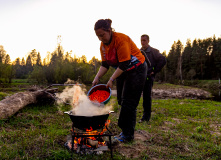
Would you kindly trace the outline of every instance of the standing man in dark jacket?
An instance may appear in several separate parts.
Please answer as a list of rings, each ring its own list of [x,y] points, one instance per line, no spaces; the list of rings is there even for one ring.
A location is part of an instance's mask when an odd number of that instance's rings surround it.
[[[149,121],[151,116],[151,111],[152,99],[151,95],[154,79],[156,74],[161,71],[161,70],[164,66],[166,63],[166,59],[157,49],[153,48],[149,45],[149,36],[145,34],[141,36],[141,46],[142,44],[141,52],[145,55],[146,59],[146,61],[149,60],[149,64],[147,73],[147,77],[143,91],[143,107],[144,109],[142,118],[139,122]]]

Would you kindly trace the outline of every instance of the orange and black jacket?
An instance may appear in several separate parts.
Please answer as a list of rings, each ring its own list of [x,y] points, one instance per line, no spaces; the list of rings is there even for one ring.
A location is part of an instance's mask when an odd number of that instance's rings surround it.
[[[102,66],[109,68],[110,65],[116,69],[118,66],[122,71],[130,70],[143,63],[144,63],[145,59],[145,58],[139,49],[136,45],[130,38],[130,37],[124,34],[116,32],[112,32],[112,35],[110,44],[106,45],[101,42],[100,49],[102,62]]]

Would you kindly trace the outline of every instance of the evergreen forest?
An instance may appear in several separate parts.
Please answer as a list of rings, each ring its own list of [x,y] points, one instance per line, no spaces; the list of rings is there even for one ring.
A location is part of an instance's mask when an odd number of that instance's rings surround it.
[[[86,84],[90,84],[98,71],[101,64],[101,61],[94,57],[89,62],[84,54],[82,57],[71,56],[72,51],[70,52],[65,52],[62,46],[58,44],[56,50],[47,53],[49,54],[42,60],[40,53],[34,49],[28,54],[27,58],[18,58],[11,63],[10,56],[1,44],[0,47],[0,83],[11,83],[13,79],[27,79],[35,82],[39,84],[47,84],[58,83],[63,84],[69,79]],[[156,80],[172,83],[182,82],[185,80],[214,80],[220,79],[221,73],[221,38],[217,38],[215,36],[205,39],[196,39],[192,41],[189,38],[184,45],[180,40],[174,41],[168,54],[164,51],[162,54],[166,57],[167,63],[165,67],[157,75]],[[115,71],[111,67],[108,72],[101,80],[102,83],[106,83],[111,75]]]

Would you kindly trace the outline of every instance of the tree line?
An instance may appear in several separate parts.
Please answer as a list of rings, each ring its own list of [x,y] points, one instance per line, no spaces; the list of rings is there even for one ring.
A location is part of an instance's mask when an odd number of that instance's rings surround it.
[[[73,58],[70,51],[65,53],[63,48],[59,43],[57,47],[53,52],[48,54],[46,58],[42,61],[40,53],[34,49],[31,51],[26,59],[22,58],[23,59],[18,58],[13,62],[10,61],[10,56],[7,54],[2,45],[0,45],[0,83],[11,83],[13,78],[20,79],[26,79],[33,80],[40,84],[44,83],[46,84],[59,83],[63,84],[69,79],[77,81],[81,83],[88,84],[92,82],[101,64],[101,61],[94,57],[88,62],[85,55],[79,58],[75,56]],[[196,39],[192,42],[188,39],[185,46],[182,44],[180,40],[174,42],[167,56],[165,50],[162,54],[166,57],[167,63],[166,65],[156,77],[156,80],[164,81],[172,83],[181,82],[185,80],[219,79],[221,75],[221,38],[216,38],[215,36],[211,38],[201,39]],[[101,83],[106,83],[111,75],[114,71],[114,69],[110,68],[107,74],[101,79]]]
[[[171,82],[179,80],[181,81],[186,80],[205,80],[219,79],[221,75],[221,38],[216,38],[215,36],[212,38],[200,39],[196,39],[191,43],[190,39],[187,40],[185,47],[183,45],[179,39],[177,42],[174,42],[168,54],[166,67],[164,69],[165,71],[164,80],[167,81]]]
[[[13,78],[20,79],[26,79],[33,80],[39,84],[65,83],[69,79],[74,80],[86,84],[91,83],[97,72],[101,64],[101,61],[94,57],[88,62],[86,56],[84,55],[78,59],[76,56],[72,57],[70,52],[65,53],[63,48],[59,43],[57,47],[53,52],[48,54],[47,57],[42,60],[39,51],[38,54],[35,48],[29,54],[26,59],[22,58],[23,59],[17,58],[12,64],[10,61],[10,57],[5,51],[3,46],[0,46],[0,83],[11,83]],[[114,71],[111,67],[106,76],[101,79],[101,83],[107,82],[109,78]]]

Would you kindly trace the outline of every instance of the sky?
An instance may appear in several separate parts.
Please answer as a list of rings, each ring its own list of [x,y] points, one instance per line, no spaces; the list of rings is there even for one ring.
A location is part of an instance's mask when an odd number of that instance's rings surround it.
[[[26,59],[28,54],[34,49],[40,53],[42,59],[46,58],[47,52],[53,52],[57,46],[57,37],[61,35],[61,44],[66,52],[72,51],[72,56],[80,57],[86,55],[88,62],[94,56],[100,60],[100,53],[99,49],[100,43],[94,32],[94,25],[97,20],[109,18],[112,20],[112,27],[116,32],[120,32],[129,36],[134,41],[138,48],[141,48],[140,39],[141,34],[148,34],[150,37],[150,45],[155,48],[159,49],[161,53],[166,50],[167,55],[174,41],[180,40],[185,47],[187,39],[193,40],[196,39],[203,39],[216,36],[216,38],[221,37],[221,0],[113,0],[109,1],[101,0],[0,0],[0,43],[9,55],[12,61],[19,57],[20,58],[24,57]]]

